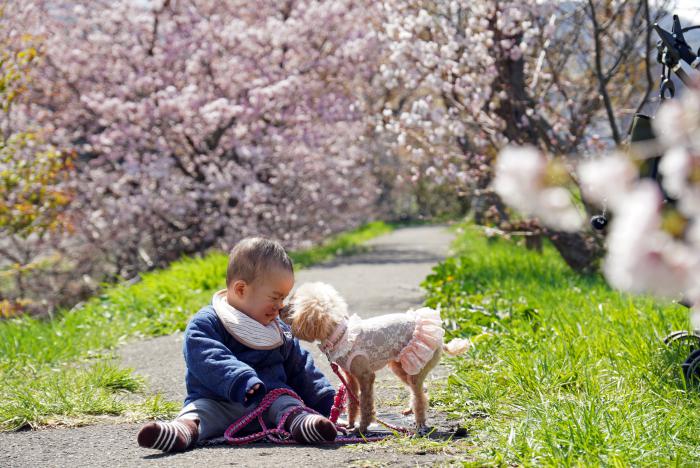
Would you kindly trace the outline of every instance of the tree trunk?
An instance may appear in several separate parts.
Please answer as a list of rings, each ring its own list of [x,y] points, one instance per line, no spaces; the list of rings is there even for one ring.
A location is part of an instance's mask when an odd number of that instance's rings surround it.
[[[581,273],[591,273],[597,270],[599,260],[604,254],[604,249],[599,239],[592,234],[584,232],[569,233],[556,231],[546,230],[545,234],[555,247],[568,265],[575,271]]]

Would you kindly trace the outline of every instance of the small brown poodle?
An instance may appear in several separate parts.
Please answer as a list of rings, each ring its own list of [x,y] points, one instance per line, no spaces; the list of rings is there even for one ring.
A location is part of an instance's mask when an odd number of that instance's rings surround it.
[[[346,302],[332,286],[320,282],[303,284],[295,291],[286,307],[282,311],[281,318],[291,326],[292,333],[300,339],[311,342],[318,341],[320,348],[331,362],[337,362],[346,375],[349,388],[360,400],[359,405],[350,397],[348,413],[348,427],[353,428],[359,412],[359,430],[364,433],[375,416],[373,389],[376,371],[387,365],[410,389],[412,396],[412,405],[404,414],[413,412],[418,432],[426,431],[426,410],[429,402],[423,386],[426,376],[439,361],[443,350],[451,355],[461,354],[469,348],[470,342],[464,339],[456,339],[447,344],[443,343],[444,332],[442,328],[439,312],[427,307],[402,313],[389,314],[362,320],[358,315],[349,316]]]

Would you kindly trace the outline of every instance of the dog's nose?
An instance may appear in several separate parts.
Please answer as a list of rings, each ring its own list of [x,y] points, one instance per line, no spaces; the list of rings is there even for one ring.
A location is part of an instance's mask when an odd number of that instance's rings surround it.
[[[289,305],[286,305],[281,308],[279,312],[279,316],[282,321],[286,321],[286,320],[291,314],[291,309]]]

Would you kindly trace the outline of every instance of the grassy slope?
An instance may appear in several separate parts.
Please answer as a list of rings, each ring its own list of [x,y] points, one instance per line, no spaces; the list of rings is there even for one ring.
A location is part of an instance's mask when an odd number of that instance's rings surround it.
[[[440,306],[451,327],[450,336],[472,336],[476,346],[465,359],[454,359],[456,370],[450,377],[446,389],[433,396],[432,404],[465,420],[475,447],[470,455],[480,463],[511,463],[555,465],[669,465],[697,465],[700,461],[700,391],[686,387],[679,368],[688,350],[665,348],[660,339],[670,331],[687,327],[687,310],[678,305],[658,303],[648,298],[634,298],[611,290],[600,276],[580,277],[569,270],[551,247],[546,245],[543,256],[504,240],[488,241],[473,227],[465,226],[455,244],[460,254],[439,265],[425,282],[429,306]]]
[[[75,424],[90,419],[90,415],[115,415],[131,413],[137,418],[168,415],[178,408],[179,403],[166,402],[156,394],[139,403],[127,403],[123,395],[142,390],[142,380],[111,362],[111,350],[128,340],[140,337],[169,334],[184,329],[190,316],[209,301],[214,291],[224,287],[227,256],[222,253],[213,253],[201,258],[187,258],[176,262],[166,269],[145,274],[138,284],[107,287],[102,295],[91,299],[81,307],[63,313],[54,321],[22,317],[0,322],[0,421],[0,429],[11,430],[26,426],[63,423]],[[308,250],[289,253],[298,269],[340,254],[347,254],[361,247],[362,242],[391,230],[389,225],[377,222],[330,239],[322,245]]]

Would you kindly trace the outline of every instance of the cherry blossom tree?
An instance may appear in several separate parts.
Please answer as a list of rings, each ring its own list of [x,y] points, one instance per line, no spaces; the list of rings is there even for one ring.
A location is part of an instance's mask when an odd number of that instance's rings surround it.
[[[378,192],[372,174],[372,160],[363,141],[366,125],[360,97],[373,68],[378,41],[372,25],[376,17],[371,3],[347,0],[324,2],[298,0],[247,2],[243,1],[177,0],[147,2],[79,1],[37,1],[13,5],[12,28],[42,38],[41,55],[31,87],[17,112],[45,130],[49,143],[76,153],[76,174],[71,179],[72,200],[70,206],[76,232],[63,240],[62,249],[94,266],[80,277],[93,284],[105,278],[128,278],[145,269],[165,264],[181,255],[201,252],[212,247],[227,248],[244,235],[261,234],[278,238],[291,248],[307,245],[335,232],[355,226],[371,217]]]
[[[531,239],[548,236],[574,268],[587,269],[598,253],[598,241],[590,235],[562,231],[578,221],[558,185],[572,164],[532,159],[532,170],[545,175],[539,187],[552,189],[525,208],[535,215],[542,206],[568,213],[566,225],[550,228],[535,219],[515,219],[493,190],[493,169],[498,151],[508,144],[528,144],[539,159],[542,151],[559,155],[595,150],[619,139],[630,113],[648,99],[649,87],[635,77],[649,71],[650,40],[644,29],[654,18],[646,2],[556,2],[387,0],[383,2],[298,0],[245,2],[239,0],[67,1],[8,2],[5,23],[15,41],[26,33],[41,39],[33,79],[7,122],[29,122],[46,136],[46,144],[75,156],[75,172],[65,189],[72,194],[66,214],[75,230],[46,244],[73,283],[39,288],[68,291],[77,298],[104,279],[132,278],[140,271],[165,264],[181,255],[228,247],[243,235],[262,234],[279,238],[289,247],[305,246],[329,234],[352,227],[388,206],[396,212],[423,213],[472,209],[478,222],[525,233]],[[34,252],[36,245],[15,247]]]
[[[445,183],[456,184],[469,197],[477,223],[497,223],[501,228],[546,235],[552,240],[569,264],[578,269],[588,269],[599,253],[599,242],[589,235],[571,234],[542,226],[533,220],[514,221],[491,188],[495,155],[507,144],[527,144],[556,155],[571,155],[621,143],[621,126],[649,99],[651,42],[648,29],[659,14],[650,11],[648,2],[610,1],[571,2],[503,1],[470,2],[466,1],[390,0],[385,3],[385,40],[390,50],[381,70],[385,85],[390,91],[378,128],[395,136],[399,152],[407,157],[413,179],[441,177]],[[550,194],[561,200],[562,192]]]
[[[40,269],[45,277],[60,276],[56,263],[53,258],[41,254],[47,251],[39,247],[52,244],[55,238],[68,232],[73,227],[66,212],[72,196],[65,184],[73,166],[72,154],[60,151],[44,142],[44,133],[29,121],[20,118],[13,110],[31,85],[35,63],[37,59],[37,38],[27,34],[19,36],[4,21],[0,21],[0,230],[0,317],[8,317],[31,309],[34,303],[26,294],[36,286],[36,272]],[[4,18],[7,12],[1,12],[0,18]]]

